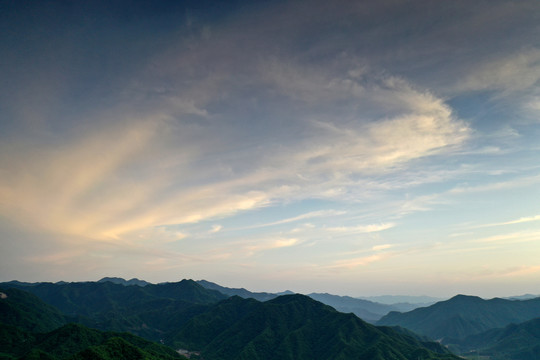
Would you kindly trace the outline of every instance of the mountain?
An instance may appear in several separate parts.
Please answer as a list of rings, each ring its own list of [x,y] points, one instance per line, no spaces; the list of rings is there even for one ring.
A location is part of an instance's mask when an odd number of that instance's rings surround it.
[[[126,359],[171,360],[184,358],[170,348],[143,339],[127,333],[104,332],[87,328],[78,324],[67,324],[55,330],[45,333],[34,333],[26,332],[16,327],[0,325],[0,334],[2,335],[0,343],[0,357],[15,359],[68,359],[73,360],[86,359],[91,360]]]
[[[192,280],[183,280],[179,282],[164,283],[156,285],[150,284],[143,287],[137,286],[126,286],[107,281],[103,282],[79,282],[58,284],[50,283],[43,283],[29,284],[14,282],[0,283],[4,287],[15,287],[33,293],[47,303],[57,308],[67,315],[91,316],[100,313],[111,311],[130,311],[136,307],[154,302],[173,301],[180,301],[193,304],[208,304],[217,302],[226,298],[226,296],[216,291],[205,289]]]
[[[44,332],[53,330],[65,324],[66,320],[62,314],[55,308],[45,303],[36,296],[30,293],[16,289],[0,289],[0,323],[6,325],[17,326],[24,330],[32,332]]]
[[[383,304],[391,305],[402,304],[400,303],[407,304],[416,305],[416,307],[422,307],[431,305],[444,299],[427,296],[423,295],[423,296],[394,295],[381,295],[383,296],[359,297],[359,298]]]
[[[130,286],[134,285],[143,287],[150,284],[150,283],[143,280],[140,280],[136,278],[133,278],[129,280],[126,280],[122,278],[116,277],[105,277],[97,281],[100,282],[110,282],[126,286]]]
[[[340,312],[349,313],[353,313],[365,321],[372,323],[375,322],[391,311],[398,311],[399,309],[393,306],[378,303],[366,300],[354,298],[347,296],[340,296],[323,293],[313,293],[306,295],[327,305],[331,306]]]
[[[533,299],[539,297],[540,297],[539,295],[527,294],[523,294],[525,295],[514,296],[508,297],[504,299],[515,300],[526,300]]]
[[[246,360],[287,359],[302,360],[333,359],[337,360],[360,359],[380,360],[387,359],[459,359],[448,353],[440,344],[432,343],[431,350],[415,338],[387,327],[378,328],[363,321],[354,315],[341,313],[328,306],[303,295],[286,295],[264,302],[259,302],[253,299],[245,299],[235,296],[215,305],[206,312],[191,319],[171,340],[176,346],[201,351],[201,355],[207,360]]]
[[[243,288],[230,288],[219,285],[215,283],[204,280],[198,280],[197,283],[207,289],[215,290],[229,296],[238,296],[242,298],[251,298],[255,299],[259,301],[267,301],[276,298],[278,294],[263,292],[252,292],[247,290]]]
[[[104,330],[127,331],[155,341],[160,340],[164,334],[179,327],[194,316],[206,310],[207,306],[228,297],[216,291],[205,289],[192,280],[183,280],[179,282],[158,284],[149,284],[143,287],[137,286],[126,286],[109,282],[87,282],[58,284],[48,283],[27,284],[15,282],[4,283],[0,286],[11,286],[33,293],[48,304],[57,308],[71,321],[80,323],[90,327]]]
[[[373,323],[391,311],[395,311],[412,310],[416,306],[392,306],[381,304],[366,300],[354,298],[347,296],[341,296],[324,293],[312,293],[307,295],[316,300],[333,307],[339,311],[347,313],[353,313],[366,321]],[[252,292],[243,288],[230,288],[219,285],[215,283],[204,280],[198,280],[197,283],[208,289],[216,290],[229,296],[238,296],[244,298],[252,298],[261,301],[267,301],[275,298],[281,295],[290,295],[295,293],[288,291],[280,293]]]
[[[448,339],[447,341],[450,346],[461,354],[472,356],[478,355],[488,356],[494,360],[536,360],[540,358],[540,318],[536,318],[519,324],[511,324],[503,328],[494,329],[478,334],[469,336],[464,339]]]
[[[45,303],[35,295],[19,289],[0,289],[0,358],[5,359],[98,359],[161,359],[165,360],[174,359],[183,359],[178,353],[167,347],[143,339],[128,333],[104,332],[91,329],[79,324],[65,324],[65,317],[55,308]]]
[[[335,359],[457,359],[437,343],[427,342],[409,334],[386,327],[379,328],[364,322],[353,314],[345,314],[303,295],[284,295],[265,302],[234,296],[230,297],[203,287],[190,279],[174,283],[150,284],[143,287],[116,284],[109,281],[77,283],[46,283],[28,284],[11,282],[2,284],[13,287],[4,290],[1,302],[25,296],[39,305],[35,309],[47,308],[55,314],[53,307],[42,306],[43,301],[57,304],[70,313],[64,317],[101,326],[102,329],[126,329],[133,333],[140,333],[151,339],[162,339],[167,344],[189,351],[201,351],[205,360],[290,359],[300,360]],[[0,324],[0,357],[20,359],[159,359],[180,358],[177,353],[131,334],[90,329],[82,324],[69,324],[45,333],[23,330],[15,320],[8,324]],[[38,323],[42,320],[26,309],[30,319]],[[15,286],[41,296],[42,300],[31,294],[18,290]],[[10,307],[9,312],[16,313],[18,307]]]
[[[492,329],[503,327],[511,323],[518,323],[532,319],[540,315],[540,298],[520,301],[496,298],[489,300],[484,300],[478,297],[458,295],[448,300],[440,302],[428,307],[416,309],[406,313],[391,312],[378,321],[376,325],[397,326],[404,327],[422,335],[428,336],[432,339],[442,339],[449,338],[460,339]]]

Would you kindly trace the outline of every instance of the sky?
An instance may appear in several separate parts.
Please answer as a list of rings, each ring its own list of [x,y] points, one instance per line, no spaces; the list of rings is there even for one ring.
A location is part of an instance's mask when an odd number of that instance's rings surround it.
[[[354,296],[389,294],[451,296],[459,293],[489,297],[540,292],[540,5],[537,0],[509,1],[488,0],[246,1],[0,1],[0,281],[93,281],[105,276],[135,277],[152,282],[206,279],[229,287],[243,287],[253,291],[325,292]]]

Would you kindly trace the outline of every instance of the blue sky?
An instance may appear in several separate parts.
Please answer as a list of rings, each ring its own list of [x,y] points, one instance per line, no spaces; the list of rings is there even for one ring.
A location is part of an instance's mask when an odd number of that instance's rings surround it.
[[[314,1],[214,2],[210,1],[154,2],[0,2],[0,200],[0,280],[53,281],[96,280],[104,276],[136,277],[155,282],[194,278],[257,291],[327,292],[355,296],[386,294],[427,294],[442,297],[462,293],[491,297],[540,292],[540,45],[540,7],[536,1],[397,1]]]

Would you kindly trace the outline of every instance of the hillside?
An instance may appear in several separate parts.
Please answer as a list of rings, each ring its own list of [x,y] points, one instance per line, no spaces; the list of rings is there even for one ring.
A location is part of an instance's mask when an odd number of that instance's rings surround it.
[[[92,329],[76,324],[67,324],[53,331],[45,333],[32,333],[24,331],[19,328],[0,324],[1,339],[0,346],[0,357],[10,359],[91,359],[95,360],[122,359],[171,360],[184,358],[168,347],[151,342],[127,333],[104,332]]]
[[[218,291],[226,295],[231,296],[238,296],[242,298],[250,298],[255,299],[259,301],[266,301],[270,300],[279,296],[278,294],[263,292],[252,292],[243,288],[233,288],[225,287],[215,283],[209,281],[203,280],[198,280],[197,283],[207,289],[214,290]]]
[[[353,313],[365,321],[372,323],[375,322],[390,312],[400,310],[393,306],[355,298],[347,296],[340,296],[324,293],[312,293],[307,295],[308,296],[327,305],[331,306],[337,310],[346,313]]]
[[[206,360],[289,359],[293,360],[310,359],[373,359],[456,359],[458,358],[445,352],[444,348],[434,343],[431,351],[416,339],[388,328],[378,328],[363,321],[354,315],[341,313],[328,306],[303,295],[286,295],[262,303],[254,300],[233,297],[215,306],[207,312],[195,317],[170,340],[177,346],[200,351]]]
[[[404,327],[422,335],[428,336],[432,339],[442,339],[449,338],[460,339],[495,328],[500,328],[512,323],[518,323],[532,319],[540,315],[540,298],[520,301],[516,300],[507,300],[498,298],[487,300],[472,296],[458,295],[446,301],[440,302],[428,307],[416,309],[406,313],[391,312],[378,321],[376,325],[399,326]]]
[[[24,330],[32,332],[44,332],[53,330],[65,324],[66,320],[60,311],[49,305],[44,302],[36,296],[30,293],[16,289],[4,289],[0,288],[0,323],[6,325],[17,326]]]
[[[520,324],[511,324],[503,328],[494,329],[478,334],[469,336],[464,339],[447,339],[448,345],[460,353],[468,355],[473,355],[480,354],[485,356],[489,356],[494,360],[536,360],[540,358],[540,317]]]
[[[175,283],[166,283],[157,285],[149,284],[145,287],[135,286],[126,286],[109,282],[51,283],[28,284],[13,282],[0,284],[0,286],[13,286],[35,294],[46,303],[55,307],[67,316],[70,321],[81,323],[87,326],[103,330],[127,331],[158,342],[164,334],[179,327],[193,316],[206,310],[207,306],[228,297],[216,291],[208,290],[191,280],[183,280]]]
[[[118,330],[131,332],[151,340],[160,340],[176,349],[202,352],[202,357],[207,360],[279,359],[310,360],[343,359],[398,360],[419,359],[458,359],[439,344],[423,340],[404,331],[397,331],[388,327],[376,327],[361,320],[353,314],[344,314],[305,295],[284,295],[265,302],[235,296],[231,297],[209,290],[189,279],[174,283],[150,284],[145,286],[117,284],[108,281],[102,282],[39,284],[3,283],[26,289],[70,312],[64,317],[80,323],[67,325],[46,333],[30,332],[20,328],[17,322],[2,325],[3,342],[1,352],[17,358],[57,358],[72,357],[76,359],[142,358],[155,359],[156,353],[150,351],[155,344]],[[20,290],[7,288],[6,301],[11,292],[23,294]],[[105,331],[91,330],[83,324],[89,324]],[[41,303],[34,295],[28,294],[28,298]],[[160,358],[168,358],[166,353]]]
[[[418,306],[410,304],[403,304],[396,306],[381,304],[366,300],[354,298],[347,296],[341,296],[324,293],[313,293],[306,295],[316,300],[333,307],[337,310],[346,313],[353,313],[364,320],[373,323],[391,311],[401,311],[404,309],[410,310]],[[252,298],[261,301],[267,301],[275,298],[281,295],[289,295],[294,293],[287,291],[282,293],[252,292],[243,288],[230,288],[219,285],[215,283],[204,280],[199,280],[196,282],[208,289],[216,290],[229,296],[238,296],[244,298]]]

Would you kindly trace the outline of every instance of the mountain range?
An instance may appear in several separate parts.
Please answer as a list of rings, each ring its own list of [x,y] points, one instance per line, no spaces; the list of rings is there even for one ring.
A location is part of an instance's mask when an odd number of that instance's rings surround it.
[[[85,359],[130,358],[166,359],[173,355],[178,358],[179,354],[151,348],[149,340],[157,341],[192,354],[200,351],[205,360],[262,359],[376,359],[458,359],[441,346],[390,328],[370,325],[352,314],[343,314],[330,307],[303,295],[281,295],[265,302],[235,296],[231,297],[214,290],[206,289],[191,279],[173,283],[134,285],[115,284],[111,281],[71,283],[39,283],[33,284],[14,282],[0,284],[0,290],[6,297],[0,300],[6,315],[2,321],[2,339],[0,352],[7,358]],[[36,303],[35,312],[23,310],[28,303]],[[131,334],[141,335],[148,340],[144,340]],[[23,349],[18,344],[22,341],[26,344]]]
[[[366,322],[374,323],[385,315],[392,311],[397,311],[402,312],[411,310],[426,304],[420,303],[407,303],[405,302],[393,304],[383,304],[363,299],[355,298],[348,296],[341,296],[324,293],[311,293],[306,295],[327,305],[331,306],[337,310],[346,313],[353,313]],[[261,301],[267,301],[282,295],[293,294],[293,292],[288,290],[280,293],[252,292],[242,288],[232,288],[226,287],[204,280],[199,280],[196,282],[208,289],[216,290],[224,294],[231,296],[238,296],[244,298],[252,298]],[[404,300],[401,296],[399,299]]]
[[[462,339],[468,336],[478,334],[491,329],[504,327],[512,323],[518,323],[540,317],[540,298],[524,300],[510,300],[498,298],[485,300],[475,296],[458,295],[450,299],[437,303],[431,306],[417,309],[405,313],[391,312],[378,321],[376,325],[397,326],[404,327],[429,338],[444,341],[448,338]]]
[[[288,291],[276,294],[229,288],[211,282],[187,280],[156,284],[137,279],[126,280],[110,277],[93,282],[26,283],[15,281],[0,284],[0,359],[110,359],[115,358],[166,359],[183,358],[173,348],[195,360],[199,356],[207,360],[270,359],[457,359],[449,350],[470,359],[511,360],[531,360],[540,358],[540,298],[506,299],[497,298],[486,300],[473,296],[458,295],[450,299],[406,312],[390,311],[373,326],[354,314],[361,312],[375,317],[393,306],[350,297],[319,293],[300,295]]]

